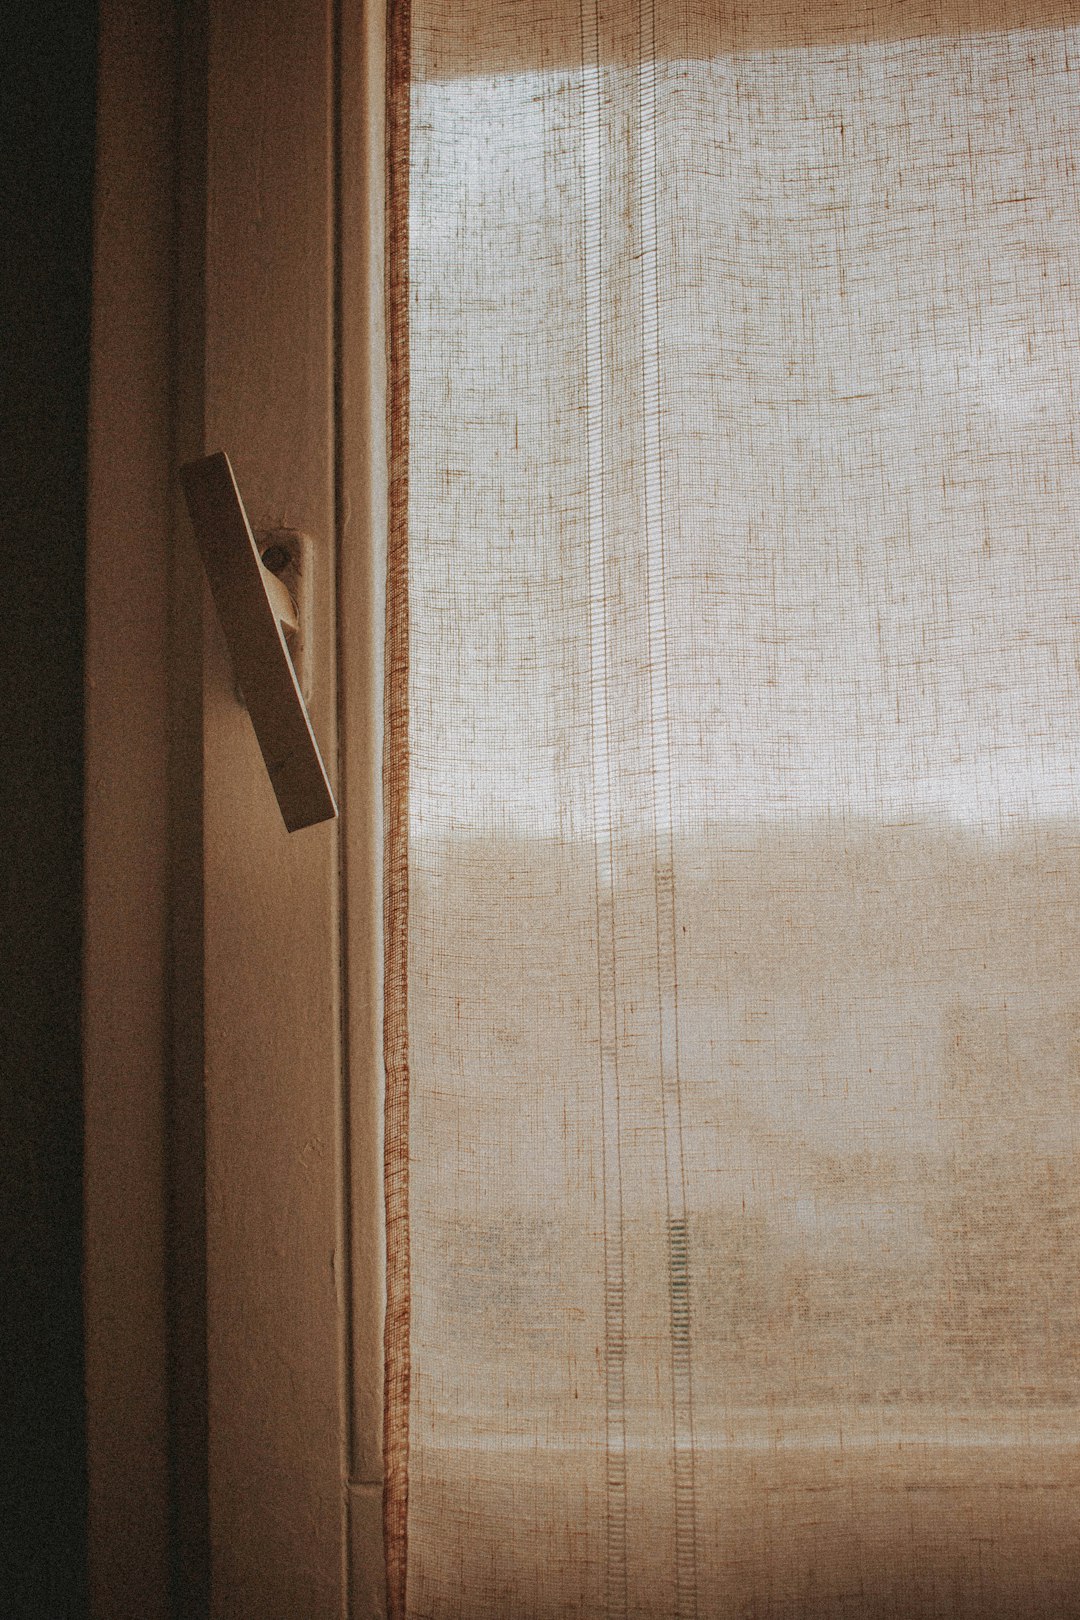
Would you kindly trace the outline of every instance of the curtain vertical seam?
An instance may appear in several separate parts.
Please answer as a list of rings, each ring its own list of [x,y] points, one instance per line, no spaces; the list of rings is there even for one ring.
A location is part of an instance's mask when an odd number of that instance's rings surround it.
[[[693,1389],[691,1343],[691,1273],[685,1173],[678,1019],[678,970],[669,650],[663,482],[656,123],[655,0],[639,0],[637,80],[637,196],[641,355],[642,529],[645,547],[649,706],[651,738],[655,913],[660,1082],[665,1191],[669,1321],[671,1344],[671,1409],[674,1504],[675,1620],[695,1620],[698,1613]]]
[[[586,417],[586,509],[589,610],[589,660],[594,888],[597,940],[597,1031],[600,1071],[604,1277],[605,1611],[610,1617],[626,1615],[628,1584],[626,1532],[627,1494],[625,1368],[626,1354],[624,1228],[622,1180],[612,804],[612,763],[609,714],[604,456],[603,247],[602,142],[599,33],[599,0],[581,4],[582,66],[584,369]]]

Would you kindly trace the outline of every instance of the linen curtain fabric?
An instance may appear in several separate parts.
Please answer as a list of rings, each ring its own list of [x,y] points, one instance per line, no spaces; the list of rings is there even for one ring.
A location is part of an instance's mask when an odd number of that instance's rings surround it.
[[[390,8],[391,515],[387,687],[387,1556],[395,1617],[1003,1617],[1080,1615],[1080,812],[1078,643],[1080,470],[1080,8],[989,1],[413,0]]]

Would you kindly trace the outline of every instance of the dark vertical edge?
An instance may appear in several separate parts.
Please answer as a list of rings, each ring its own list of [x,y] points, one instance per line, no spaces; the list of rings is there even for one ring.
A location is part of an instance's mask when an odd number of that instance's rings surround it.
[[[0,164],[4,251],[0,258],[3,358],[0,368],[0,515],[7,613],[0,659],[0,823],[5,861],[0,903],[3,972],[0,978],[0,1298],[0,1542],[0,1607],[6,1617],[78,1615],[86,1602],[86,1417],[82,1275],[83,1222],[82,957],[85,555],[97,8],[90,0],[7,8],[3,32],[4,88],[0,101]]]
[[[167,1282],[169,1346],[170,1611],[177,1620],[202,1620],[210,1606],[206,1272],[203,953],[203,584],[201,566],[185,525],[178,486],[173,499],[173,547],[170,616],[170,873],[169,1050],[167,1054]],[[203,452],[208,12],[205,0],[178,0],[179,36],[173,339],[173,468]]]
[[[384,1525],[390,1620],[404,1620],[406,1598],[410,1373],[409,1122],[408,988],[407,983],[408,903],[409,642],[408,637],[409,286],[408,193],[411,74],[411,0],[387,0],[387,223],[389,519],[388,529],[384,771],[385,856],[385,965],[384,1058],[386,1078],[384,1175],[387,1247],[387,1304],[385,1334],[384,1446],[385,1450]]]

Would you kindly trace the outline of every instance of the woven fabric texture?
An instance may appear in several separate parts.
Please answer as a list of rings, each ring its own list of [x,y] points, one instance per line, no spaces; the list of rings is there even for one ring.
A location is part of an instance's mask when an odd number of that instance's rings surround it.
[[[414,0],[391,15],[392,509],[388,691],[388,1554],[395,1616],[429,1620],[955,1617],[984,1620],[1080,1615],[1080,543],[1080,8],[954,0],[704,3],[700,0]]]

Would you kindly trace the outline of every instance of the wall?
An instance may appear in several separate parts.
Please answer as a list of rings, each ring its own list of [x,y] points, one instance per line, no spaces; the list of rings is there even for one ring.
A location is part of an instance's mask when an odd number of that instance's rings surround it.
[[[0,1488],[0,1606],[9,1617],[78,1615],[85,1599],[85,1481],[81,1265],[80,913],[83,731],[83,588],[96,8],[86,0],[39,0],[4,18],[0,196],[7,197],[0,302],[5,311],[0,436],[5,455],[0,503],[4,614],[0,651],[0,835],[4,854],[0,909],[0,1426],[3,1436]]]

